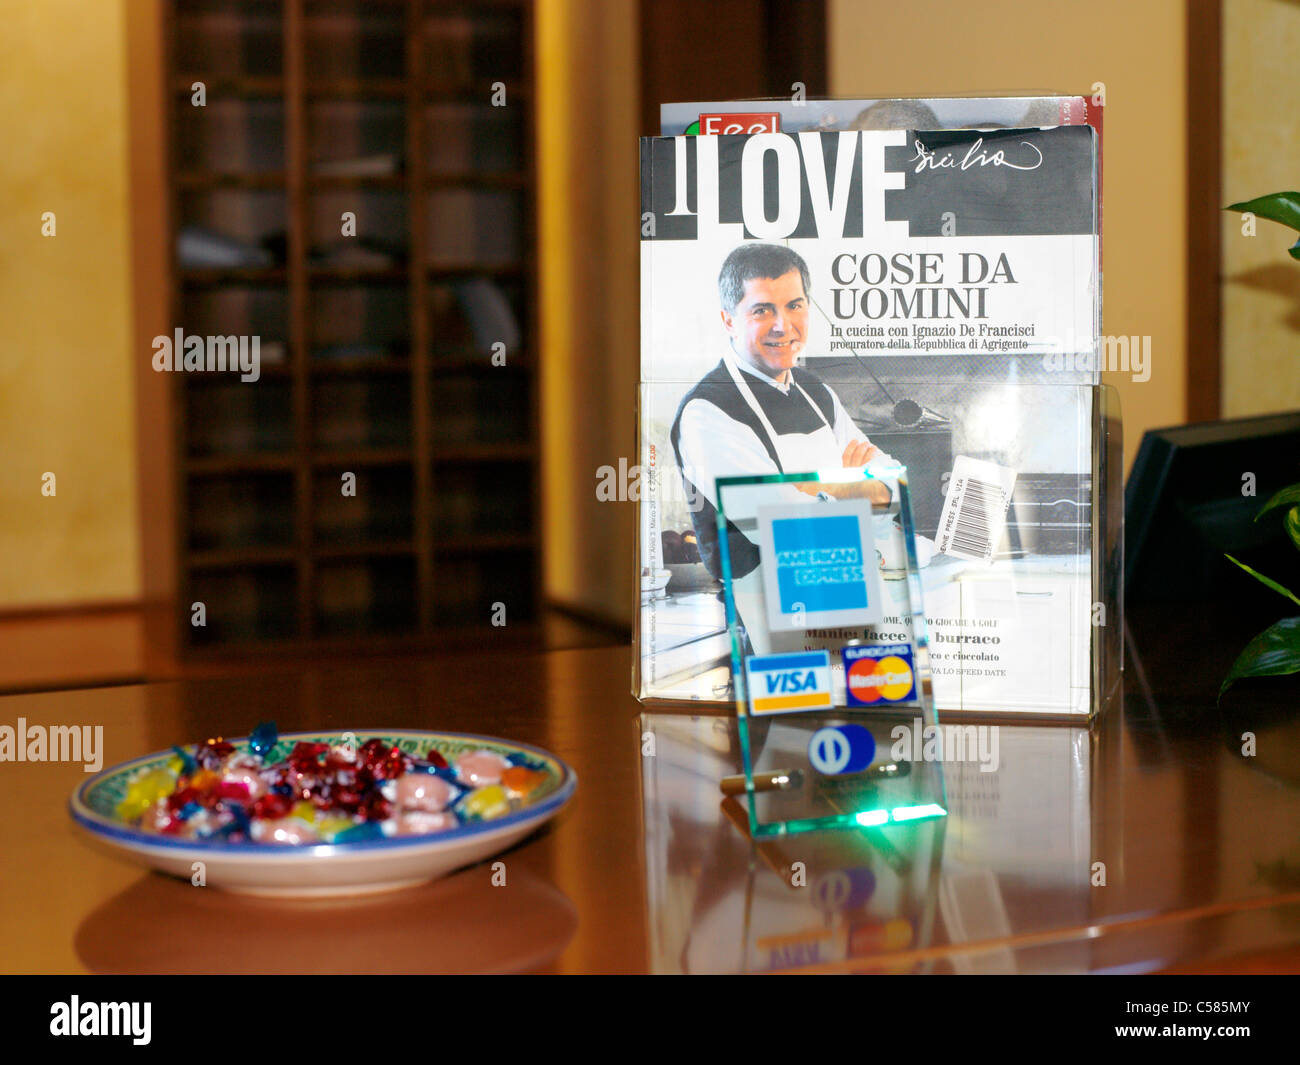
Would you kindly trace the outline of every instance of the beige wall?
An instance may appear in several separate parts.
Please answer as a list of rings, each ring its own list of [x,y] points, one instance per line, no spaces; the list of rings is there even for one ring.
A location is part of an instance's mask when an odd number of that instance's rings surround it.
[[[544,524],[546,537],[545,588],[553,600],[630,623],[634,602],[635,503],[596,500],[597,468],[636,462],[635,411],[639,353],[638,208],[639,45],[636,0],[548,0],[538,5],[538,113]]]
[[[1300,6],[1289,0],[1232,0],[1223,4],[1223,140],[1222,185],[1224,204],[1248,200],[1267,193],[1296,189],[1300,184],[1295,145],[1300,144],[1300,94],[1295,62],[1300,53]],[[1298,234],[1273,222],[1257,220],[1255,237],[1244,235],[1241,215],[1224,212],[1222,236],[1222,407],[1225,418],[1300,409],[1300,265],[1285,253]]]
[[[139,594],[132,372],[124,11],[122,0],[0,0],[0,143],[5,147],[0,177],[0,487],[0,609],[131,598]],[[41,214],[55,212],[57,236],[41,236]],[[56,473],[57,496],[41,495],[43,473]]]
[[[1185,49],[1184,4],[1175,0],[1097,0],[1082,5],[1074,0],[989,0],[961,4],[948,0],[829,0],[830,88],[834,96],[943,95],[1048,90],[1091,95],[1093,83],[1104,82],[1106,97],[1104,128],[1104,331],[1111,335],[1152,336],[1151,379],[1138,384],[1122,373],[1105,376],[1119,391],[1124,414],[1126,462],[1131,462],[1143,429],[1183,423],[1185,400]]]

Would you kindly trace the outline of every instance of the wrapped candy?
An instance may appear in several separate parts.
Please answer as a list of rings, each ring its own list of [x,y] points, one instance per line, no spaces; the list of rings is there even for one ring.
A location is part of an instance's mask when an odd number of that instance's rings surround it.
[[[492,820],[507,815],[548,779],[544,770],[521,759],[508,759],[485,747],[460,754],[453,764],[433,745],[418,756],[375,737],[360,744],[350,732],[338,743],[298,740],[279,761],[269,761],[280,740],[274,722],[259,723],[241,750],[220,736],[196,744],[192,754],[178,746],[165,764],[139,771],[129,779],[117,815],[151,834],[285,846],[352,843],[449,831],[468,821]]]
[[[457,794],[456,789],[440,777],[423,774],[410,773],[402,776],[396,782],[395,802],[404,809],[431,812],[443,811]]]
[[[488,750],[478,750],[459,757],[456,762],[456,770],[461,779],[474,786],[492,785],[500,782],[503,772],[510,768],[510,763],[500,755]]]
[[[250,753],[264,759],[274,747],[278,739],[278,731],[274,722],[261,722],[250,735],[248,745]]]
[[[495,819],[509,812],[509,800],[505,790],[499,785],[492,785],[474,791],[460,803],[460,809],[468,816],[483,820]]]
[[[513,766],[503,772],[501,779],[502,784],[512,796],[525,797],[548,779],[544,772],[521,766]]]
[[[177,776],[165,768],[160,767],[145,771],[133,778],[128,785],[125,796],[117,806],[117,816],[129,821],[138,818],[157,801],[169,797],[176,788]]]

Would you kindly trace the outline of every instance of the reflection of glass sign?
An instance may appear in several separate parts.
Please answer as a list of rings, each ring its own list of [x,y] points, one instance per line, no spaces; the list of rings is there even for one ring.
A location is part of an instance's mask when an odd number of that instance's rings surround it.
[[[879,564],[872,533],[870,501],[858,498],[829,504],[817,503],[759,507],[757,517],[769,627],[776,632],[825,627],[866,625],[881,620]]]

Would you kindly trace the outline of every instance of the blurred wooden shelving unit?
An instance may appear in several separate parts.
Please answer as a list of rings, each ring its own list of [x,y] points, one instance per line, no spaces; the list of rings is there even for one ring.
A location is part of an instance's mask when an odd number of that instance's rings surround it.
[[[136,279],[161,270],[165,296],[137,295],[137,335],[258,336],[262,361],[256,382],[229,371],[138,374],[146,590],[153,620],[180,657],[470,642],[486,636],[531,639],[540,613],[537,332],[532,0],[160,0],[151,27],[133,13],[134,55],[157,43],[161,83],[147,85],[148,64],[132,73],[132,108],[162,101],[161,129],[136,119],[132,153],[157,136],[164,147],[165,173],[135,173]],[[167,249],[161,258],[138,240],[160,230]],[[506,628],[491,626],[496,603],[505,605]],[[163,204],[141,202],[161,181]]]

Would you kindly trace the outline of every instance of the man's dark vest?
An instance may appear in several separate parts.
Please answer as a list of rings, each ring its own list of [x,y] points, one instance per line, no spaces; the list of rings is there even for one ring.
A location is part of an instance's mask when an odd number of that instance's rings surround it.
[[[681,417],[687,405],[696,399],[711,403],[731,419],[750,428],[763,444],[778,471],[785,473],[775,444],[733,380],[724,362],[720,363],[696,384],[679,405],[671,428],[670,439],[689,503],[702,561],[714,578],[721,578],[722,572],[718,538],[716,509],[690,479],[684,469],[680,448]],[[796,388],[791,388],[784,394],[778,389],[760,385],[750,389],[777,435],[812,434],[827,424],[834,425],[834,404],[831,392],[817,377],[807,371],[797,368],[792,370],[793,377],[825,416],[825,424]],[[759,561],[758,549],[734,524],[727,521],[728,546],[733,579],[742,577],[755,570]],[[716,476],[710,470],[700,469],[696,473]],[[727,471],[741,476],[743,471]]]

